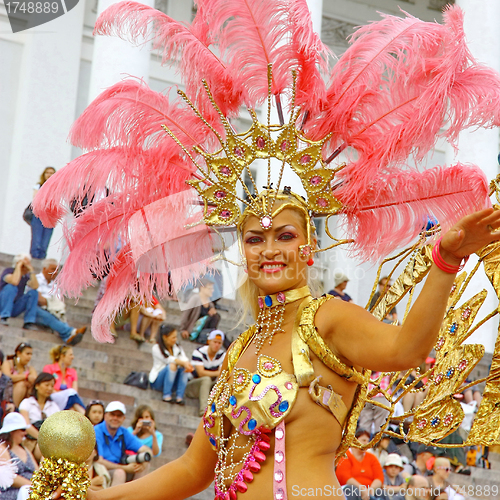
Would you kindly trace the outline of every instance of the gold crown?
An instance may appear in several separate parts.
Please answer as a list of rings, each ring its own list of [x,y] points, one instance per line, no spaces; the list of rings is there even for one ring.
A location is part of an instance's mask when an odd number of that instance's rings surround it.
[[[289,124],[270,125],[271,103],[270,83],[273,76],[269,67],[268,76],[269,85],[268,100],[268,125],[260,123],[254,110],[249,110],[253,123],[245,133],[236,133],[215,102],[205,80],[203,85],[212,104],[219,116],[226,133],[226,140],[209,124],[182,91],[178,92],[203,122],[209,127],[219,140],[221,147],[214,153],[205,152],[199,147],[194,147],[194,151],[203,157],[206,164],[206,169],[200,167],[194,158],[166,126],[162,126],[183,149],[197,167],[202,178],[188,181],[198,192],[204,203],[204,222],[210,226],[227,226],[236,224],[241,216],[240,203],[246,205],[249,212],[258,217],[263,228],[268,230],[272,225],[273,210],[286,163],[297,174],[307,195],[305,202],[308,211],[317,215],[333,215],[341,210],[342,204],[331,194],[331,183],[337,171],[344,166],[330,169],[322,156],[323,147],[331,134],[318,141],[310,140],[295,126],[301,110],[295,108],[295,74],[293,85],[290,118]],[[267,173],[268,185],[260,195],[249,167],[257,159],[268,160]],[[271,170],[279,168],[279,177],[277,189],[272,189],[271,180]],[[253,185],[254,193],[250,192],[243,179],[245,170]],[[246,195],[245,199],[238,196],[237,184],[239,180]],[[279,167],[272,167],[272,158],[282,161]],[[282,122],[281,103],[277,100],[278,111]],[[289,188],[285,188],[285,193],[290,194]]]

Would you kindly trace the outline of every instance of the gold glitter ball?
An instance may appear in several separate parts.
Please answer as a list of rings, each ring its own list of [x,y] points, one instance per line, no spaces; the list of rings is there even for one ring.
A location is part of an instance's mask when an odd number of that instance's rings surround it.
[[[84,462],[90,455],[95,446],[95,433],[91,422],[83,415],[74,411],[67,410],[55,413],[46,419],[42,425],[39,432],[38,442],[42,455],[47,458],[64,459],[78,464]]]

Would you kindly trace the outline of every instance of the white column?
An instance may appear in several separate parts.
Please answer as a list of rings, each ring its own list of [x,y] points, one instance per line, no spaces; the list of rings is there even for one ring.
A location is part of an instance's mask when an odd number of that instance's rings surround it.
[[[311,17],[313,25],[314,30],[321,36],[322,19],[323,11],[323,0],[307,0],[307,3],[311,12]]]
[[[2,179],[4,195],[0,201],[0,251],[13,254],[22,252],[29,253],[31,232],[21,218],[24,209],[32,199],[33,188],[45,167],[49,165],[59,170],[70,160],[71,148],[67,141],[68,132],[74,120],[77,91],[83,28],[84,2],[80,2],[66,14],[48,23],[25,32],[12,35],[13,41],[24,41],[19,67],[19,77],[14,119],[11,125],[13,130],[9,163],[2,166]],[[57,257],[58,241],[62,234],[56,229],[48,253],[51,257]]]
[[[500,20],[500,2],[479,2],[472,0],[457,0],[457,5],[461,7],[465,13],[464,20],[464,27],[469,47],[476,60],[500,72],[500,40],[498,36],[498,24]],[[456,155],[450,146],[447,150],[447,163],[452,164],[457,162],[470,163],[480,166],[489,180],[493,179],[499,172],[497,156],[499,152],[499,134],[498,129],[485,130],[481,129],[475,131],[465,131],[460,134],[459,151]],[[469,297],[483,289],[488,289],[488,296],[478,316],[482,317],[497,307],[498,303],[495,293],[489,282],[483,273],[481,268],[472,283],[466,296]],[[493,319],[469,338],[467,342],[484,344],[487,352],[493,352],[495,339],[497,335],[498,319]],[[470,263],[465,270],[470,270],[473,263]]]
[[[136,47],[129,42],[114,36],[106,36],[98,35],[94,37],[94,45],[91,76],[89,88],[89,103],[104,90],[121,80],[130,76],[141,78],[147,83],[149,78],[150,58],[150,45],[149,43]],[[107,8],[120,0],[99,0],[98,7],[98,16]],[[146,0],[141,3],[154,7],[154,0]]]

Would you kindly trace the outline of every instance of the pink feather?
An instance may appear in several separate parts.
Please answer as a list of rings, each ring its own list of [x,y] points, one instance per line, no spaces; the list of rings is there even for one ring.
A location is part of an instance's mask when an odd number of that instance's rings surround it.
[[[206,24],[201,20],[190,26],[185,26],[156,9],[137,2],[126,1],[114,4],[105,10],[98,18],[94,30],[94,34],[115,35],[139,45],[151,40],[154,50],[161,51],[162,63],[176,64],[186,86],[186,92],[195,103],[202,108],[206,118],[215,112],[209,106],[201,84],[202,79],[207,80],[216,102],[225,115],[236,115],[242,100],[242,88],[237,86],[225,63],[209,49],[210,42],[207,38]]]
[[[290,26],[288,22],[288,11],[291,1],[283,0],[199,0],[198,3],[201,7],[210,30],[210,38],[218,45],[222,57],[227,63],[229,71],[233,74],[237,84],[245,89],[246,105],[253,108],[263,102],[268,93],[267,70],[268,63],[273,65],[273,73],[272,94],[282,93],[291,83],[291,68],[297,66],[288,39],[290,32]]]
[[[446,168],[432,168],[421,173],[415,170],[400,171],[392,168],[375,180],[355,206],[345,208],[346,226],[350,238],[356,239],[352,249],[360,258],[374,261],[411,242],[422,230],[426,223],[428,216],[434,216],[441,225],[443,231],[449,229],[455,222],[472,211],[490,206],[488,182],[483,172],[477,167],[459,164]],[[342,188],[334,193],[342,202]]]

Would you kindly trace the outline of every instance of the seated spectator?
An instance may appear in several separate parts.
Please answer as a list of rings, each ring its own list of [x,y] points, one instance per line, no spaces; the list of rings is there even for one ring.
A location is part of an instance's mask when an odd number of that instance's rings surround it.
[[[385,497],[389,500],[403,500],[406,492],[406,488],[407,484],[403,475],[403,463],[400,455],[391,452],[386,458],[384,466],[384,491]]]
[[[431,489],[431,495],[430,500],[448,500],[448,495],[446,491],[435,487]]]
[[[165,402],[174,402],[173,393],[176,393],[175,403],[184,405],[184,392],[187,384],[188,374],[194,370],[185,353],[182,347],[177,344],[177,330],[175,326],[165,324],[161,326],[158,337],[158,343],[154,345],[152,349],[153,361],[153,366],[150,372],[149,379],[151,386],[154,390],[161,391]]]
[[[147,452],[152,453],[151,449],[143,444],[138,438],[121,425],[125,422],[126,409],[124,404],[118,401],[113,401],[108,404],[105,410],[104,421],[94,427],[95,431],[100,463],[106,466],[112,478],[112,486],[125,483],[126,481],[139,478],[146,474],[149,467],[149,462],[125,464],[122,464],[122,459],[126,457],[125,451],[129,450],[137,453]]]
[[[388,277],[384,276],[379,280],[378,285],[378,289],[375,293],[370,302],[369,307],[370,312],[375,305],[376,305],[378,300],[381,295],[385,294],[392,284]],[[383,321],[387,323],[392,323],[398,321],[396,307],[393,307],[387,314]]]
[[[389,411],[373,403],[366,403],[359,415],[358,426],[370,432],[374,435],[378,433],[389,415]],[[382,390],[391,393],[389,386],[391,379],[390,375],[383,375],[378,384]],[[386,398],[381,392],[372,397],[374,401],[389,407],[389,402]],[[377,380],[381,374],[381,372],[372,372],[371,377],[372,380]],[[374,388],[374,384],[369,384],[368,389],[369,391]]]
[[[214,290],[214,286],[213,282],[203,277],[200,282],[199,292],[191,295],[186,304],[186,310],[183,311],[180,322],[180,328],[181,334],[184,339],[188,339],[195,328],[196,323],[201,320],[203,324],[198,326],[197,330],[202,330],[204,333],[197,332],[197,336],[194,340],[204,344],[206,341],[206,337],[210,331],[217,329],[220,320],[220,316],[217,312],[214,304],[211,300]]]
[[[415,475],[427,476],[428,472],[426,464],[429,459],[435,456],[436,452],[436,448],[428,445],[421,444],[417,446],[416,459],[409,464],[404,466],[404,470],[407,474],[412,476]]]
[[[430,490],[429,483],[426,477],[417,474],[411,476],[409,480],[405,496],[405,500],[430,500]]]
[[[35,324],[37,310],[38,294],[36,291],[38,284],[36,276],[29,256],[24,254],[17,254],[13,260],[13,267],[6,268],[2,273],[0,277],[0,325],[7,326],[9,317],[16,317],[24,312],[24,323],[23,328],[29,330],[38,330]],[[25,291],[27,284],[30,288]]]
[[[86,408],[85,415],[91,422],[93,426],[94,426],[100,423],[104,420],[104,403],[99,400],[93,400],[88,404]]]
[[[193,352],[192,356],[191,363],[194,368],[193,374],[194,378],[188,381],[185,394],[190,398],[199,398],[199,416],[204,414],[210,392],[221,372],[221,367],[225,357],[225,350],[222,346],[224,341],[224,333],[220,330],[214,330],[208,334],[207,345],[200,347]]]
[[[336,471],[337,478],[341,486],[346,486],[343,493],[348,497],[354,497],[359,496],[364,500],[368,500],[371,495],[380,498],[383,494],[381,489],[384,481],[384,476],[382,468],[378,460],[372,453],[368,453],[358,448],[351,448],[346,453],[347,457],[340,461],[337,466]],[[367,445],[370,440],[370,434],[367,430],[359,429],[356,433],[356,437],[362,445]]]
[[[0,371],[0,425],[3,419],[6,414],[14,411],[16,407],[13,401],[13,383],[11,378]],[[4,354],[0,349],[0,366],[3,366],[4,358]]]
[[[386,459],[389,454],[388,448],[391,443],[390,437],[386,435],[383,435],[378,443],[375,444],[373,448],[366,450],[369,452],[374,454],[378,459],[383,468]]]
[[[70,367],[74,358],[73,349],[69,346],[61,345],[51,348],[50,355],[54,364],[46,365],[43,369],[44,372],[52,374],[55,380],[54,391],[52,398],[58,405],[61,410],[73,410],[85,415],[85,404],[77,393],[78,389],[78,378],[76,370]]]
[[[97,449],[97,442],[93,451],[89,457],[86,461],[90,482],[89,489],[96,491],[101,490],[107,488],[111,486],[111,477],[106,467],[102,464],[98,462],[99,456]]]
[[[111,327],[111,331],[112,335],[117,336],[116,329],[123,328],[126,323],[130,321],[130,338],[139,342],[145,341],[138,335],[137,328],[141,307],[141,305],[133,300],[129,298],[126,306],[115,318],[113,323]]]
[[[149,332],[149,343],[155,343],[161,325],[166,319],[166,311],[156,298],[157,297],[153,297],[153,301],[149,304],[141,306],[139,318],[139,326],[138,324],[139,332],[138,334],[141,338],[141,342],[145,340],[145,334]]]
[[[42,263],[42,272],[36,275],[38,286],[38,305],[36,319],[36,323],[49,328],[57,332],[60,338],[68,345],[74,346],[82,340],[87,328],[83,327],[78,329],[70,327],[64,320],[65,312],[65,303],[57,296],[53,287],[54,281],[58,273],[58,262],[54,259],[45,259]]]
[[[334,288],[327,293],[347,302],[353,302],[352,298],[346,293],[344,291],[347,286],[349,279],[347,276],[341,273],[336,275],[334,281]]]
[[[31,397],[24,399],[19,406],[19,410],[25,419],[27,424],[31,424],[27,431],[33,438],[38,439],[38,430],[45,419],[60,410],[57,404],[50,398],[54,390],[55,379],[50,373],[42,372],[35,379]]]
[[[457,492],[448,481],[449,476],[452,469],[450,462],[447,458],[441,457],[437,457],[434,462],[433,469],[433,474],[430,479],[430,483],[433,488],[438,488],[442,490],[446,491],[449,500],[465,500],[465,497]]]
[[[0,441],[5,441],[8,445],[8,452],[12,460],[15,460],[15,464],[17,468],[17,474],[14,478],[13,484],[7,489],[2,491],[0,496],[2,500],[17,500],[20,487],[27,486],[31,486],[31,479],[33,474],[38,468],[37,462],[31,452],[22,445],[26,435],[26,430],[29,426],[21,414],[14,412],[7,415],[4,420],[2,428],[0,430]]]
[[[155,458],[161,454],[163,441],[163,434],[156,429],[156,425],[154,413],[150,406],[146,405],[140,405],[136,410],[134,417],[128,430],[135,436],[136,436],[141,440],[143,444],[151,449]]]
[[[33,352],[31,345],[23,342],[16,346],[14,354],[7,356],[7,358],[2,364],[2,373],[11,378],[13,385],[13,402],[17,408],[22,400],[27,397],[30,393],[37,375],[35,369],[29,365]]]

